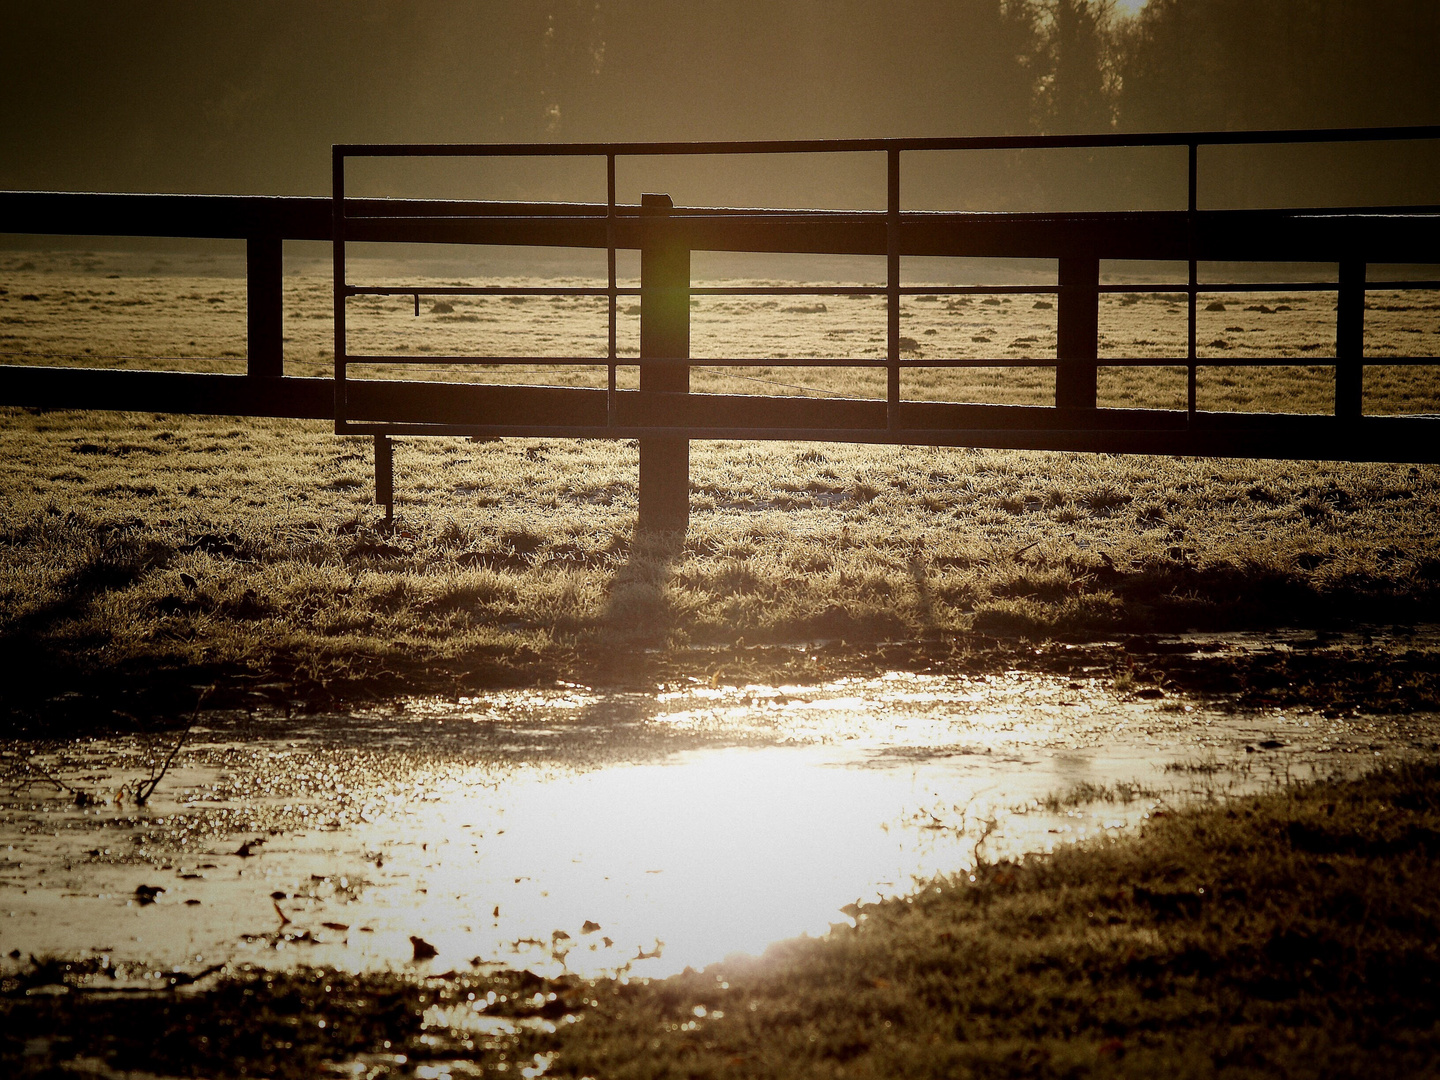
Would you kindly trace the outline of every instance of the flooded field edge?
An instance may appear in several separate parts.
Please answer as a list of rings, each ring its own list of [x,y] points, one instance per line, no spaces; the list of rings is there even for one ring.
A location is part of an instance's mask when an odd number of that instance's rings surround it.
[[[73,741],[14,742],[6,755],[5,830],[13,834],[2,884],[32,907],[29,936],[48,926],[54,950],[96,947],[91,937],[117,913],[173,907],[191,945],[156,946],[170,963],[189,956],[247,958],[199,927],[244,923],[252,951],[296,964],[295,940],[327,964],[373,966],[412,960],[410,939],[463,923],[471,936],[441,952],[442,958],[613,972],[632,965],[653,974],[708,960],[679,943],[733,935],[715,957],[803,930],[819,932],[849,896],[835,880],[805,920],[760,925],[775,881],[739,888],[735,879],[772,873],[799,890],[830,879],[825,850],[855,859],[873,834],[876,862],[850,885],[859,897],[901,894],[916,883],[987,858],[1047,850],[1057,841],[1131,826],[1153,810],[1435,752],[1439,745],[1420,656],[1434,659],[1433,632],[1423,629],[1400,641],[1370,635],[1189,637],[1086,648],[1029,649],[1031,664],[843,675],[808,684],[687,677],[641,691],[565,686],[406,699],[333,713],[265,707],[198,712],[182,730],[93,735]],[[1347,658],[1407,684],[1415,695],[1404,709],[1346,676]],[[620,933],[618,915],[596,916],[613,877],[629,883],[610,902],[650,913]],[[561,872],[592,907],[569,909],[534,880]],[[663,874],[720,899],[706,907],[653,888]],[[334,915],[367,908],[362,893],[388,898],[386,919]],[[1202,677],[1217,686],[1221,659],[1231,678],[1224,694],[1191,690]],[[87,896],[111,915],[60,916]],[[675,905],[693,911],[691,924],[660,933]],[[37,897],[62,894],[71,902],[42,915]],[[580,886],[574,867],[599,861],[602,871]],[[442,881],[454,904],[423,900]],[[399,925],[418,899],[430,912]],[[42,889],[40,870],[69,883]],[[128,882],[147,870],[174,880]],[[854,805],[871,807],[869,818],[851,820]],[[804,837],[786,848],[786,827]],[[756,838],[775,846],[768,862]],[[13,912],[3,938],[18,934]]]
[[[1271,798],[1438,757],[1440,631],[1419,627],[1141,636],[1084,643],[909,641],[862,649],[838,643],[651,652],[609,686],[575,683],[394,698],[329,711],[267,685],[160,723],[82,725],[85,735],[9,742],[0,823],[0,1008],[13,1015],[125,1012],[146,1026],[182,1012],[192,1034],[209,1029],[198,1013],[264,1003],[255,1019],[231,1018],[267,1055],[267,1075],[285,1076],[274,1026],[298,1014],[330,1026],[292,1035],[303,1060],[342,1076],[455,1076],[568,1070],[555,1047],[580,1045],[615,1066],[577,1024],[611,1025],[654,987],[687,986],[717,962],[763,982],[775,959],[841,940],[880,912],[1003,883],[1058,851],[1109,851],[1107,840],[1148,843],[1154,825]],[[86,1041],[55,1033],[3,1051],[24,1070],[70,1062]],[[113,1030],[91,1070],[155,1063]],[[1126,903],[1165,928],[1171,887],[1141,884]],[[692,994],[707,1013],[678,1018],[666,1031],[709,1031],[728,1014],[723,1000]],[[340,999],[359,1010],[354,1023],[331,1016]]]
[[[141,995],[90,990],[105,960],[37,961],[25,976],[5,976],[0,1058],[21,1075],[167,1074],[406,1077],[506,1075],[645,1076],[667,1069],[736,1071],[755,1076],[831,1076],[839,1064],[860,1075],[948,1075],[961,1066],[989,1074],[1014,1070],[1017,1039],[1027,1047],[1027,1074],[1154,1074],[1178,1068],[1220,1071],[1241,1052],[1247,1065],[1273,1075],[1324,1071],[1419,1076],[1433,1063],[1437,1040],[1434,892],[1438,885],[1430,838],[1440,834],[1439,777],[1432,763],[1379,770],[1356,781],[1313,783],[1156,818],[1140,837],[1112,845],[1069,847],[1042,859],[992,861],[901,900],[862,905],[821,939],[801,939],[665,980],[546,978],[527,972],[397,971],[356,975],[319,967],[275,972],[246,967],[202,976],[162,975]],[[1357,904],[1391,927],[1380,933],[1355,924]],[[1041,1002],[1052,1022],[1036,1034],[1034,1008]],[[1248,1033],[1242,1049],[1232,1039],[1237,1023]],[[1297,893],[1309,898],[1304,912],[1292,908]]]

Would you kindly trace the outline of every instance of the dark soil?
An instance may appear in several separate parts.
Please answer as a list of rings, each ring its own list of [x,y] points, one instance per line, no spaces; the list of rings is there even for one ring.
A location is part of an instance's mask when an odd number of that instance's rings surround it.
[[[839,641],[805,646],[744,644],[647,650],[599,648],[556,655],[495,652],[444,665],[400,662],[393,657],[371,663],[361,656],[340,672],[320,673],[296,658],[276,658],[264,672],[233,665],[185,665],[150,659],[105,669],[11,640],[0,657],[0,735],[61,738],[87,733],[184,726],[203,693],[207,708],[272,707],[311,713],[417,694],[442,695],[569,682],[600,688],[652,689],[696,679],[729,685],[821,682],[841,677],[872,677],[890,670],[942,674],[979,674],[1020,669],[1064,675],[1127,679],[1137,697],[1185,694],[1207,704],[1248,709],[1275,707],[1302,708],[1333,715],[1362,711],[1377,714],[1440,710],[1440,648],[1403,627],[1373,634],[1308,633],[1269,643],[1233,645],[1220,636],[1198,642],[1157,635],[1125,636],[1110,640],[1058,641],[970,634],[937,635],[923,640],[871,643]]]

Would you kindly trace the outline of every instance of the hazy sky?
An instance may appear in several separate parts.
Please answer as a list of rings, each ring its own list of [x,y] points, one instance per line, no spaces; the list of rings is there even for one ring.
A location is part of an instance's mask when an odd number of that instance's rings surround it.
[[[1087,0],[1050,0],[1027,7],[1003,0],[371,0],[10,0],[0,40],[0,188],[326,194],[329,189],[329,147],[334,142],[660,140],[874,137],[1434,123],[1440,118],[1440,0],[1115,0],[1116,14],[1145,10],[1144,20],[1122,20],[1138,37],[1087,30]],[[1037,196],[1036,174],[999,170],[955,175],[952,187],[976,206]],[[558,198],[518,173],[498,195]],[[1166,204],[1174,197],[1132,169],[1131,186]],[[836,178],[836,199],[875,186],[868,177]],[[1062,35],[1052,14],[1080,11]],[[1100,193],[1116,183],[1098,174],[1085,183]],[[741,168],[731,198],[750,198]]]

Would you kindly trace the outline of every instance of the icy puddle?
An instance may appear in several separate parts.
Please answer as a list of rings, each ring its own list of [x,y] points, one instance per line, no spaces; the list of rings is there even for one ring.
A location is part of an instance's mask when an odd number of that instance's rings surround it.
[[[1234,714],[1200,710],[1182,700],[1123,701],[1098,682],[1016,672],[973,678],[902,675],[808,687],[689,688],[670,693],[606,694],[575,687],[404,702],[370,712],[302,717],[204,713],[144,808],[119,791],[153,776],[176,736],[88,741],[32,757],[32,782],[6,794],[0,814],[0,951],[11,966],[35,956],[103,954],[133,977],[196,972],[227,963],[447,970],[490,966],[660,976],[847,921],[846,905],[909,892],[934,875],[966,872],[976,859],[1050,850],[1058,843],[1126,829],[1185,800],[1246,791],[1402,756],[1434,733],[1434,717],[1329,719],[1292,713]],[[77,806],[75,790],[99,801]]]

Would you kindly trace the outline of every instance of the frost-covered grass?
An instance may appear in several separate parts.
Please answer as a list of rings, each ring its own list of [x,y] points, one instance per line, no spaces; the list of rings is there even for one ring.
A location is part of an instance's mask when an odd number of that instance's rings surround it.
[[[396,453],[397,529],[384,533],[372,497],[369,441],[335,437],[317,423],[8,410],[0,431],[0,629],[9,644],[38,650],[61,671],[144,671],[157,665],[293,677],[336,686],[408,672],[395,688],[434,677],[457,683],[563,675],[589,656],[648,647],[673,652],[709,645],[942,638],[976,632],[1078,638],[1124,631],[1423,620],[1440,586],[1439,469],[1432,467],[1280,463],[838,445],[696,443],[692,455],[692,524],[685,537],[635,537],[637,450],[631,443],[400,439]]]
[[[156,668],[373,687],[563,676],[591,657],[743,643],[933,639],[978,632],[1073,637],[1137,630],[1334,623],[1423,617],[1440,583],[1440,547],[1434,527],[1440,472],[1432,467],[1191,460],[841,445],[694,443],[690,530],[684,539],[635,537],[637,450],[632,443],[410,439],[397,442],[398,531],[378,531],[368,441],[335,437],[320,423],[8,410],[0,414],[0,629],[29,682]],[[243,371],[245,342],[243,261],[202,247],[157,253],[0,252],[0,362]],[[764,358],[882,355],[884,302],[874,297],[695,297],[692,304],[692,354],[755,357],[753,369],[694,368],[695,392],[882,394],[882,373],[860,369],[801,370],[763,364]],[[1334,405],[1332,371],[1305,363],[1334,349],[1332,295],[1206,295],[1199,329],[1202,356],[1293,355],[1295,368],[1202,368],[1201,408],[1327,411]],[[417,319],[408,296],[354,300],[354,345],[408,351],[603,353],[604,309],[589,298],[457,297],[424,300]],[[1054,356],[1055,308],[1045,297],[911,297],[901,327],[908,356]],[[1165,293],[1104,295],[1099,322],[1104,355],[1176,356],[1184,352],[1184,300]],[[292,257],[284,295],[287,371],[328,376],[332,343],[328,266]],[[906,370],[905,397],[1041,404],[1053,402],[1052,368]],[[1373,356],[1436,352],[1440,305],[1431,293],[1371,294],[1366,347]],[[1102,368],[1099,394],[1104,405],[1182,407],[1183,369]],[[1437,368],[1367,368],[1369,411],[1425,411],[1440,407]],[[467,370],[465,378],[603,385],[604,368]],[[361,261],[356,273],[376,280],[459,283],[463,273]],[[621,306],[621,354],[638,347],[638,304]],[[419,368],[402,372],[429,379],[463,374]]]

